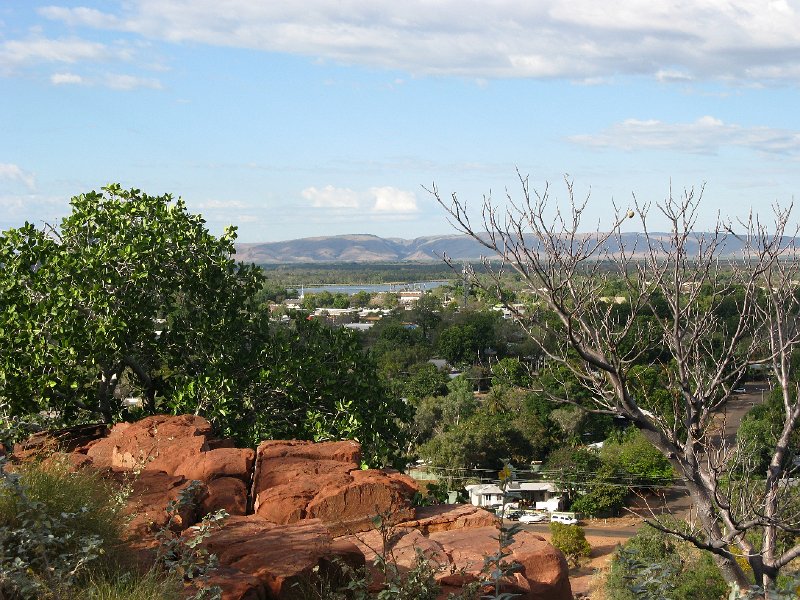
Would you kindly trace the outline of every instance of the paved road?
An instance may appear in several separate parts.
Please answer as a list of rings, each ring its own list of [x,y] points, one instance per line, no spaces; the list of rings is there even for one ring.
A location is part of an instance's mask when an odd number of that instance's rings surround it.
[[[584,533],[588,536],[609,537],[614,538],[627,539],[635,535],[641,523],[619,526],[594,526],[581,523]],[[550,533],[549,524],[519,524],[523,530],[538,533]]]
[[[735,394],[729,401],[723,414],[718,417],[719,423],[724,422],[724,435],[726,443],[731,444],[735,442],[736,434],[742,419],[745,415],[752,407],[762,403],[769,393],[768,384],[765,382],[755,382],[745,385],[746,393]]]

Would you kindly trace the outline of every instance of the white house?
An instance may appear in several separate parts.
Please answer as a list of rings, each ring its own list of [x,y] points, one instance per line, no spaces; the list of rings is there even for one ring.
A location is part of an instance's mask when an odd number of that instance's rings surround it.
[[[507,502],[514,502],[523,501],[530,507],[551,512],[560,510],[562,506],[562,495],[553,482],[512,482],[506,492]],[[470,501],[473,505],[486,507],[501,506],[503,502],[503,491],[497,484],[473,484],[464,487],[470,496]]]
[[[424,294],[425,292],[421,290],[407,290],[398,292],[398,298],[401,305],[409,308],[415,304]]]
[[[465,489],[469,495],[470,501],[473,505],[486,507],[499,506],[503,504],[503,490],[495,484],[474,484],[465,486]]]

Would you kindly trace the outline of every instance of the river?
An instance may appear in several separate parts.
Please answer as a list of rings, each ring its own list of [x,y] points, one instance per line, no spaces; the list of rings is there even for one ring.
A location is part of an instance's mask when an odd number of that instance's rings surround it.
[[[430,281],[407,283],[363,284],[353,284],[349,285],[341,284],[333,284],[314,286],[303,286],[302,291],[306,294],[316,294],[325,291],[327,291],[333,294],[340,293],[351,295],[364,291],[371,293],[388,292],[395,292],[411,290],[422,290],[426,291],[451,283],[451,280],[436,280]],[[299,293],[302,288],[297,287],[298,291]]]

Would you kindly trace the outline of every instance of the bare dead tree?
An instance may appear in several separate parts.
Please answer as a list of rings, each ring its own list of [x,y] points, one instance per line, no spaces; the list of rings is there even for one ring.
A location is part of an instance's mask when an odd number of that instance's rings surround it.
[[[711,232],[695,232],[703,191],[690,190],[655,205],[632,199],[630,208],[615,208],[608,228],[580,233],[588,200],[576,198],[572,182],[565,178],[567,203],[555,205],[548,185],[542,193],[531,189],[527,178],[520,175],[521,199],[507,193],[504,204],[484,196],[476,215],[455,194],[444,199],[434,185],[429,191],[446,210],[453,227],[477,240],[488,252],[482,263],[488,278],[469,272],[473,281],[503,299],[504,272],[515,271],[533,297],[532,310],[523,311],[506,304],[551,364],[564,368],[592,393],[592,402],[581,409],[626,417],[672,462],[692,497],[696,519],[682,530],[651,519],[652,525],[712,553],[727,580],[746,588],[751,582],[736,557],[745,557],[759,585],[772,585],[781,569],[800,554],[800,545],[778,551],[779,534],[800,534],[800,512],[791,480],[790,439],[800,420],[800,409],[791,358],[800,341],[797,317],[800,310],[800,260],[789,225],[791,210],[776,208],[768,226],[753,215],[734,224],[720,220]],[[753,363],[768,364],[782,393],[785,419],[767,473],[757,473],[747,466],[748,450],[731,443],[717,432],[735,387]],[[672,406],[655,404],[636,387],[636,368],[655,366],[662,372]],[[637,217],[642,230],[634,245],[623,243],[622,224]],[[624,311],[603,293],[612,280],[624,286]],[[665,234],[650,231],[647,216],[657,210],[670,226]],[[724,319],[717,308],[734,300],[734,315]],[[552,400],[575,404],[574,400],[549,393]],[[727,245],[737,246],[739,255],[732,260]]]

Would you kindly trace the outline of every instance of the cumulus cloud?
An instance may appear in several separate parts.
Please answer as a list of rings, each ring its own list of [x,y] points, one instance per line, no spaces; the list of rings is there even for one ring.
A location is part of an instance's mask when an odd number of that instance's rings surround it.
[[[374,198],[373,211],[384,213],[390,212],[395,213],[408,213],[418,211],[415,193],[402,190],[392,187],[374,187],[369,190],[370,195]]]
[[[37,36],[22,40],[8,40],[0,43],[0,66],[7,70],[38,63],[59,63],[72,64],[84,61],[98,61],[124,57],[124,52],[111,48],[104,44],[74,38],[64,39],[51,39]]]
[[[645,120],[629,119],[614,125],[602,132],[596,134],[578,135],[568,138],[573,142],[584,146],[616,148],[627,150],[650,149],[660,150],[683,151],[694,153],[713,153],[724,147],[740,147],[772,154],[800,154],[800,132],[791,130],[763,127],[747,127],[735,124],[730,124],[710,116],[704,116],[691,123],[667,123],[657,120]]]
[[[124,74],[107,74],[103,81],[104,85],[116,90],[127,91],[142,88],[158,90],[163,89],[159,80],[151,78],[145,78]]]
[[[423,0],[340,1],[310,0],[301,3],[203,0],[133,0],[122,4],[121,12],[106,12],[92,8],[51,6],[40,9],[41,15],[70,25],[129,32],[150,38],[300,54],[344,63],[403,70],[417,74],[442,74],[481,77],[562,77],[587,81],[620,75],[647,75],[665,81],[712,79],[749,81],[797,80],[800,62],[800,14],[788,0],[696,0],[690,3],[643,0],[603,3],[592,0],[443,0],[433,3]]]
[[[0,163],[0,181],[8,181],[21,183],[31,190],[35,189],[35,179],[34,175],[22,169],[17,164],[4,163]]]
[[[316,208],[333,208],[340,209],[344,208],[355,209],[359,207],[359,194],[348,188],[338,188],[328,185],[321,189],[312,186],[302,190],[301,194],[303,198],[311,202],[311,205]]]
[[[50,78],[51,83],[54,85],[63,85],[68,84],[79,85],[84,83],[84,80],[82,76],[72,73],[54,73]]]
[[[344,211],[353,212],[361,208],[373,214],[392,214],[413,213],[418,211],[416,196],[413,192],[406,191],[390,186],[372,187],[364,191],[358,191],[348,188],[338,188],[328,184],[325,188],[309,187],[301,191],[301,196],[309,202],[313,208],[332,209],[340,214]]]

